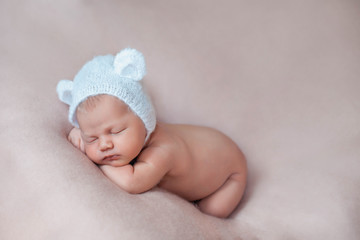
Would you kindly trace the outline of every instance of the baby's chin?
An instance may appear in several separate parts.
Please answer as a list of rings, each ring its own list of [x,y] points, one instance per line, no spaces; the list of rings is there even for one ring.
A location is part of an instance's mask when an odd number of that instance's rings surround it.
[[[122,167],[128,164],[119,163],[109,162],[111,163],[106,163],[101,165],[106,165],[114,167]]]
[[[105,165],[115,167],[121,167],[129,164],[132,161],[129,161],[121,159],[122,160],[108,160],[94,161],[92,161],[98,165]]]

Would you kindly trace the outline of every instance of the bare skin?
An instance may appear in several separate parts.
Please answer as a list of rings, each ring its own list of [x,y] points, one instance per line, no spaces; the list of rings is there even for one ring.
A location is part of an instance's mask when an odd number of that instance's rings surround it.
[[[94,163],[98,164],[105,175],[120,187],[126,191],[133,194],[145,192],[156,186],[160,187],[191,201],[199,200],[198,205],[201,211],[207,214],[222,218],[228,217],[236,207],[242,198],[245,189],[247,170],[244,155],[232,140],[220,132],[210,128],[187,125],[179,125],[159,123],[144,146],[146,132],[143,122],[121,101],[110,96],[104,95],[97,105],[88,111],[77,111],[77,117],[80,127],[72,129],[68,136],[69,141],[87,155]],[[134,158],[138,158],[134,165],[129,164]]]

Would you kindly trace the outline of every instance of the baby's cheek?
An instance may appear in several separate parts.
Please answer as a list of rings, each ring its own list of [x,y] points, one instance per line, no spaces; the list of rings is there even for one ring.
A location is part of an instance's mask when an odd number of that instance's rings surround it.
[[[98,162],[97,158],[98,159],[96,147],[92,146],[88,146],[90,145],[86,146],[85,147],[85,153],[88,157],[91,160],[97,163]]]

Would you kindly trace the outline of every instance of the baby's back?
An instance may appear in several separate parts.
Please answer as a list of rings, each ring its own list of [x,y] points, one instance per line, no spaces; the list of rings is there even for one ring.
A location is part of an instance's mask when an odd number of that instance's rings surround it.
[[[238,147],[231,139],[220,132],[210,128],[197,126],[187,125],[159,124],[159,130],[158,139],[168,146],[173,167],[160,183],[159,186],[176,193],[181,196],[189,200],[197,200],[205,197],[212,193],[222,185],[231,174],[239,172],[246,172],[246,164],[244,156]]]

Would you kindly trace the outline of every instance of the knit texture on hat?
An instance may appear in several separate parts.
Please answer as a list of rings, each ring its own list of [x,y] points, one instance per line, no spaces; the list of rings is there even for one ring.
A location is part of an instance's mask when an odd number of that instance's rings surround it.
[[[68,117],[73,126],[80,127],[76,118],[76,110],[80,103],[84,101],[89,97],[101,94],[108,94],[116,97],[128,105],[130,108],[143,122],[147,131],[146,141],[155,128],[156,122],[155,110],[149,98],[143,89],[141,82],[146,73],[146,69],[144,57],[141,53],[134,49],[127,48],[121,51],[115,56],[112,55],[98,56],[87,62],[75,76],[74,81],[66,80],[59,81],[57,88],[58,97],[63,102],[69,105],[69,113]]]

